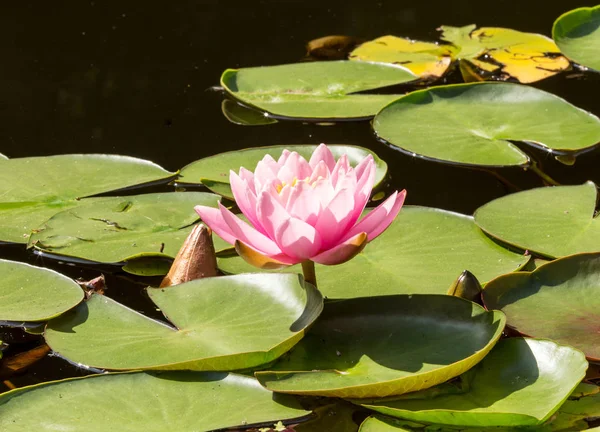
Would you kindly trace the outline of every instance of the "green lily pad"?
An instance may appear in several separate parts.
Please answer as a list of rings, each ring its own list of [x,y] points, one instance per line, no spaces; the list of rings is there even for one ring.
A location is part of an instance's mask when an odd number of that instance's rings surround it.
[[[118,370],[144,369],[237,370],[252,368],[271,362],[287,351],[303,337],[305,329],[316,319],[322,310],[323,300],[321,295],[311,284],[306,284],[296,275],[255,274],[201,279],[163,289],[147,288],[150,297],[175,327],[146,317],[104,296],[96,295],[73,311],[49,322],[45,333],[46,341],[54,351],[74,362],[105,369]]]
[[[505,316],[499,311],[486,311],[479,305],[456,297],[441,295],[400,295],[368,297],[336,301],[327,303],[323,314],[303,340],[287,355],[283,356],[270,371],[254,373],[262,385],[274,392],[349,398],[381,397],[415,391],[433,386],[459,375],[477,364],[491,349],[501,335],[505,322]]]
[[[598,54],[600,51],[600,5],[593,7],[585,7],[572,10],[560,16],[554,24],[552,32],[553,37],[559,47],[564,54],[572,60],[584,66],[600,71],[600,57]]]
[[[416,430],[422,431],[427,430],[425,425],[394,418],[393,418],[376,415],[367,418],[360,426],[359,432],[412,432]]]
[[[153,373],[135,372],[137,373],[106,374],[46,383],[14,390],[0,395],[0,430],[5,432],[44,431],[70,431],[103,432],[111,430],[122,432],[138,432],[191,431],[202,432],[303,417],[309,413],[301,408],[297,401],[285,395],[275,395],[265,390],[252,378],[233,374],[186,372]]]
[[[79,204],[79,198],[87,197],[133,186],[167,179],[174,175],[157,165],[145,160],[115,155],[57,155],[59,156],[16,158],[4,161],[0,173],[0,241],[23,243],[27,243],[30,232],[52,216],[60,211],[75,207]]]
[[[379,94],[355,94],[359,92],[414,81],[417,77],[401,66],[379,63],[348,61],[326,61],[324,62],[312,62],[263,67],[244,68],[237,70],[229,69],[224,72],[221,78],[221,84],[231,95],[245,103],[281,117],[326,119],[363,118],[372,116],[384,106],[399,96]]]
[[[223,115],[232,123],[245,126],[256,126],[276,123],[279,121],[267,115],[262,112],[252,108],[247,107],[237,102],[230,99],[224,99],[221,106]]]
[[[501,341],[494,348],[478,365],[461,377],[463,382],[462,389],[445,393],[432,393],[434,388],[402,397],[363,402],[362,406],[384,414],[412,421],[459,426],[508,426],[515,427],[541,424],[551,417],[569,396],[584,377],[588,364],[583,353],[568,346],[562,346],[550,341],[519,338],[509,338]]]
[[[519,32],[511,29],[486,27],[477,29],[475,24],[462,27],[441,26],[443,40],[450,42],[458,48],[455,56],[459,59],[461,71],[466,81],[489,79],[488,78],[505,80],[514,79],[522,83],[531,83],[549,77],[569,68],[570,63],[560,52],[553,40],[543,35]],[[475,71],[475,75],[463,73],[466,69]]]
[[[528,261],[528,257],[513,253],[497,245],[475,226],[471,217],[438,209],[405,205],[396,219],[384,233],[372,242],[358,255],[347,263],[334,266],[316,265],[317,282],[320,289],[328,298],[346,298],[394,294],[445,294],[463,270],[468,270],[484,283],[499,275],[517,270]],[[257,270],[238,257],[224,257],[218,259],[219,268],[226,273],[235,274]],[[287,272],[301,272],[299,265],[286,268]],[[377,277],[365,277],[365,275],[377,275]]]
[[[535,88],[511,83],[470,83],[435,87],[410,93],[396,100],[381,110],[374,119],[373,128],[378,136],[403,151],[430,159],[466,165],[503,166],[527,166],[530,158],[509,141],[522,141],[527,144],[546,149],[550,152],[576,154],[590,148],[600,142],[600,119],[570,104],[559,97]]]
[[[0,259],[0,321],[34,322],[43,321],[56,317],[78,305],[83,300],[84,294],[79,285],[69,278],[51,270],[32,266],[28,264]]]
[[[178,184],[203,184],[214,192],[232,200],[234,200],[229,181],[229,175],[231,170],[238,172],[241,166],[253,172],[258,162],[267,154],[277,159],[282,153],[284,149],[295,151],[308,160],[317,147],[316,145],[280,145],[266,147],[252,148],[222,153],[198,160],[184,167],[178,180]],[[328,146],[337,161],[345,153],[351,165],[355,166],[371,153],[376,165],[376,174],[374,187],[378,186],[384,179],[387,173],[387,164],[373,152],[365,148],[355,146],[334,144]]]
[[[508,324],[522,333],[533,337],[550,338],[558,342],[570,345],[583,351],[590,358],[600,362],[600,345],[597,340],[600,329],[600,253],[594,254],[581,254],[562,258],[541,266],[532,272],[522,272],[505,275],[490,282],[483,291],[483,300],[488,307],[503,310],[507,316]]]
[[[8,157],[1,153],[0,154],[0,160],[7,160],[8,158]]]
[[[597,194],[596,187],[591,181],[581,185],[537,188],[501,197],[477,209],[474,216],[478,226],[488,234],[504,242],[551,258],[565,256],[585,252],[600,252],[600,223],[594,215]]]
[[[166,275],[170,269],[174,261],[170,259],[162,259],[154,257],[141,257],[126,261],[126,262],[122,269],[128,273],[140,276],[159,276]]]
[[[199,218],[193,209],[194,205],[200,204],[216,207],[220,197],[213,194],[198,192],[182,192],[180,193],[157,193],[123,197],[105,198],[100,202],[93,200],[87,203],[83,199],[79,206],[56,214],[30,236],[29,246],[50,253],[79,258],[95,262],[108,263],[118,263],[142,257],[174,257],[193,228],[193,224]],[[232,247],[214,235],[216,251]]]

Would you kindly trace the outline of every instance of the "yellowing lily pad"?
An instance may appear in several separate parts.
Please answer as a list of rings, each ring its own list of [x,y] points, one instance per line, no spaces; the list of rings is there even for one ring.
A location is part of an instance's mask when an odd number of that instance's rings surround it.
[[[388,35],[376,39],[362,44],[353,50],[348,58],[351,60],[368,61],[397,64],[405,67],[421,78],[437,78],[442,76],[446,71],[452,62],[452,57],[455,50],[452,45],[441,45],[434,43],[419,41]]]
[[[538,34],[520,32],[511,29],[486,27],[477,29],[475,25],[461,27],[441,26],[441,39],[451,43],[458,48],[456,56],[460,61],[474,66],[480,70],[484,79],[488,76],[501,80],[513,79],[523,83],[530,83],[549,77],[567,69],[570,65],[569,60],[562,56],[559,49],[552,39]],[[470,74],[463,77],[468,82],[473,81],[474,77]]]
[[[572,60],[584,66],[600,71],[600,5],[593,7],[589,7],[579,8],[568,12],[559,17],[554,24],[552,32],[554,39],[564,54]]]

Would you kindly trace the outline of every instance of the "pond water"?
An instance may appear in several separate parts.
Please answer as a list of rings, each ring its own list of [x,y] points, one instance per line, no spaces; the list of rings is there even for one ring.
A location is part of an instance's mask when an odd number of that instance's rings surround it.
[[[482,3],[469,0],[414,2],[384,1],[218,1],[138,2],[74,1],[15,2],[4,6],[0,19],[4,43],[3,65],[0,74],[3,92],[0,152],[12,158],[72,153],[115,153],[152,160],[172,172],[202,157],[225,151],[276,144],[342,143],[364,146],[373,150],[390,165],[389,190],[408,189],[407,203],[441,208],[468,214],[486,202],[515,191],[544,185],[540,177],[519,168],[504,168],[485,171],[441,164],[410,157],[390,148],[375,139],[368,121],[324,125],[285,120],[269,126],[239,126],[228,121],[221,112],[222,93],[214,90],[224,69],[298,62],[306,55],[305,44],[311,39],[336,33],[370,39],[390,33],[425,40],[437,40],[436,28],[442,24],[460,26],[475,23],[549,35],[554,19],[573,7],[596,5],[597,1],[500,0]],[[154,314],[152,303],[140,293],[150,281],[113,272],[111,268],[80,268],[32,255],[21,246],[5,245],[0,246],[0,258],[15,259],[53,268],[72,277],[94,278],[102,271],[107,277],[108,295],[146,314]],[[600,116],[600,74],[567,72],[535,84],[538,88],[549,91],[590,112]],[[579,157],[574,166],[565,166],[543,152],[528,150],[542,166],[544,171],[561,184],[580,184],[589,179],[600,184],[600,148]],[[67,376],[80,376],[88,373],[54,357],[47,357],[21,376],[11,378],[13,385],[20,386]],[[8,355],[37,346],[41,338],[5,328],[0,334],[0,339],[10,343]],[[159,186],[155,190],[172,190],[171,186]]]

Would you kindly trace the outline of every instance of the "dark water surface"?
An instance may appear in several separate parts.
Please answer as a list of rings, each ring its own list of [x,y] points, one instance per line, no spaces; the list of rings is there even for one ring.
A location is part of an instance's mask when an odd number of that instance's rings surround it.
[[[0,69],[0,152],[12,158],[70,153],[116,153],[149,159],[172,171],[193,161],[223,151],[266,145],[306,143],[344,143],[370,147],[389,163],[391,178],[388,189],[408,189],[407,203],[437,207],[469,214],[484,203],[516,190],[488,172],[440,164],[406,156],[375,140],[368,122],[346,122],[329,127],[284,120],[274,125],[248,127],[231,124],[221,113],[222,94],[208,89],[218,84],[223,69],[298,62],[304,57],[306,41],[333,33],[369,39],[388,34],[435,41],[438,25],[471,25],[506,27],[550,35],[553,21],[562,13],[575,7],[595,5],[598,0],[532,0],[374,1],[360,0],[338,1],[314,0],[294,1],[160,1],[72,0],[68,1],[5,1],[0,11],[0,25],[3,53]],[[600,74],[586,74],[579,78],[567,72],[535,85],[563,97],[575,105],[600,115]],[[527,151],[540,160],[544,170],[562,184],[578,184],[590,179],[600,184],[600,148],[580,157],[574,166],[564,166],[539,151]],[[137,309],[153,310],[141,291],[148,281],[125,280],[123,274],[107,274],[110,296]],[[63,376],[84,374],[51,356],[34,367],[28,374],[11,380],[18,386]],[[18,246],[1,246],[0,256],[52,267],[73,277],[93,278],[99,274],[99,269],[80,269],[33,256]],[[520,189],[544,185],[539,177],[518,167],[494,170]],[[0,338],[11,343],[8,355],[37,345],[38,338],[27,341],[21,332],[0,333]]]

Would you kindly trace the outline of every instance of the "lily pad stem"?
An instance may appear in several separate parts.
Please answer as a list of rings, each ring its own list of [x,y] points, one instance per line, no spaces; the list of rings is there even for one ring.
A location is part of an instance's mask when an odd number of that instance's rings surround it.
[[[545,173],[539,168],[537,163],[533,162],[528,168],[529,169],[540,177],[546,184],[554,186],[558,186],[562,185]]]
[[[304,279],[316,287],[317,285],[316,280],[316,276],[314,262],[309,260],[305,260],[307,261],[302,262],[302,268]]]

